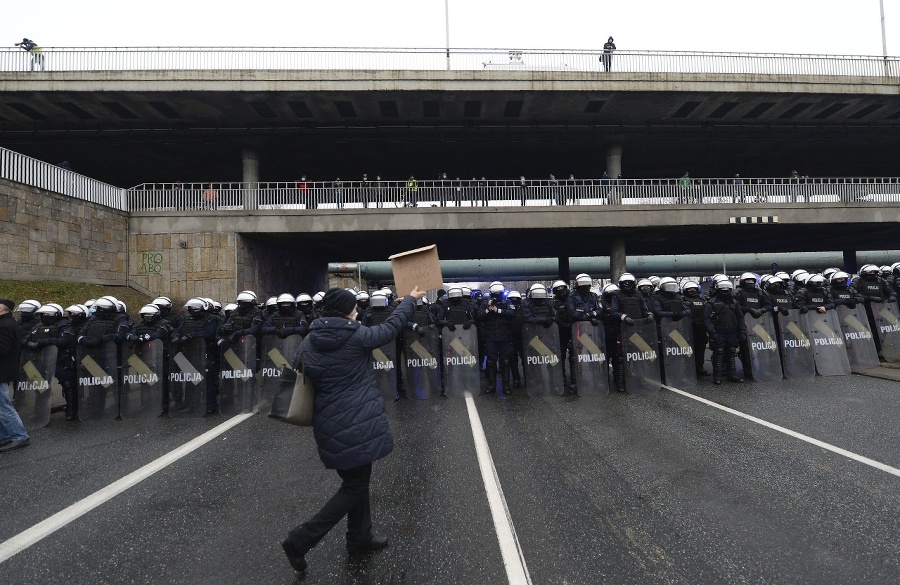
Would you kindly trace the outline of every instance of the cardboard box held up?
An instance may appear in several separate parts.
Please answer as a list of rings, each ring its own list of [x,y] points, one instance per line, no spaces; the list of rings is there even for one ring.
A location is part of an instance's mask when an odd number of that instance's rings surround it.
[[[421,290],[425,291],[443,288],[443,281],[436,244],[425,247],[397,254],[390,256],[396,291],[399,296],[406,295],[417,286]]]

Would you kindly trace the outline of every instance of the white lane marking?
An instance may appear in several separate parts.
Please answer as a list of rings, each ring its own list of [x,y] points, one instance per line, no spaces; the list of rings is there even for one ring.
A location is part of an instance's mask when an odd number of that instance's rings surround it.
[[[679,389],[662,384],[661,386],[671,391],[737,416],[803,441],[888,473],[900,478],[900,469],[888,465],[808,436],[733,409],[684,391]]]
[[[510,585],[528,585],[532,583],[521,548],[493,461],[480,419],[472,396],[467,395],[465,399],[480,469],[487,494],[488,501],[500,547],[502,557]]]
[[[180,459],[252,416],[256,413],[247,413],[235,416],[185,444],[55,514],[0,544],[0,564],[97,507]]]

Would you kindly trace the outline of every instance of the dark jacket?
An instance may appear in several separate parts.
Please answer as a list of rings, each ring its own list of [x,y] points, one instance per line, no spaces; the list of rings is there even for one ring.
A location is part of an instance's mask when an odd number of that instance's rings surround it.
[[[350,469],[371,463],[390,454],[394,445],[385,413],[383,399],[377,385],[371,361],[371,351],[386,344],[397,336],[412,316],[415,308],[415,299],[407,295],[384,323],[374,327],[365,327],[357,321],[334,317],[321,317],[313,322],[300,348],[300,357],[304,370],[315,387],[313,427],[320,458],[327,469]]]
[[[0,382],[15,382],[18,376],[20,355],[21,333],[18,324],[10,313],[0,316]]]

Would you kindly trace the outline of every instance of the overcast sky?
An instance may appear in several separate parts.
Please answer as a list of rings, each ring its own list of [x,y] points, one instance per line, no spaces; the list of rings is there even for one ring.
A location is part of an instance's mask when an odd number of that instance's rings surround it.
[[[743,2],[725,0],[641,1],[560,0],[546,1],[449,0],[451,48],[597,49],[611,34],[619,49],[684,50],[882,55],[879,0],[759,0]],[[148,3],[125,0],[4,0],[0,25],[1,37],[11,45],[27,36],[44,47],[181,46],[352,47],[443,47],[445,43],[444,0],[263,0],[255,2],[228,0],[156,0]],[[900,0],[884,0],[888,55],[900,55]]]

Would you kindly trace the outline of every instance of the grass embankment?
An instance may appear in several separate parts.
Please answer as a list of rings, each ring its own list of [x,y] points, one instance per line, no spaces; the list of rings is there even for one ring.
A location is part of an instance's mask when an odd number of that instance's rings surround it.
[[[24,281],[0,280],[0,298],[9,298],[17,303],[27,299],[33,299],[45,304],[49,302],[59,303],[64,308],[77,303],[82,303],[89,299],[95,299],[105,295],[111,295],[126,303],[128,313],[137,319],[139,309],[153,299],[128,287],[121,287],[57,281]]]

